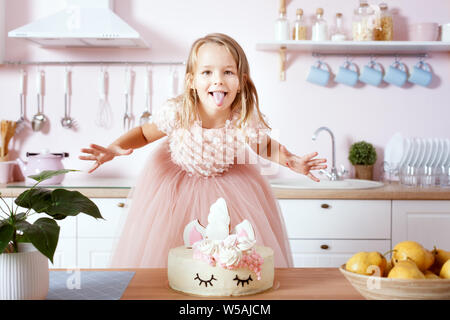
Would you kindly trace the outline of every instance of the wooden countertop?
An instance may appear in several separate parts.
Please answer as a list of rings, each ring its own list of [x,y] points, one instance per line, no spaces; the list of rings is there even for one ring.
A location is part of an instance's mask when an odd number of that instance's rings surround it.
[[[136,272],[122,296],[121,300],[237,300],[337,300],[363,300],[364,298],[354,289],[337,268],[277,268],[275,271],[274,287],[268,291],[255,295],[251,295],[242,297],[208,298],[197,297],[182,294],[171,289],[168,284],[167,269],[109,269],[107,270],[128,271],[132,271]]]
[[[274,196],[279,199],[342,199],[365,200],[450,200],[450,188],[441,188],[435,187],[431,188],[409,187],[401,185],[397,182],[386,184],[383,187],[370,189],[289,189],[273,188]],[[103,180],[103,183],[94,187],[92,182],[83,187],[73,187],[66,185],[60,186],[72,190],[76,190],[90,198],[126,198],[130,190],[130,183],[125,184],[118,186],[109,186]],[[0,192],[3,197],[16,197],[27,189],[16,183],[7,184],[0,185]]]

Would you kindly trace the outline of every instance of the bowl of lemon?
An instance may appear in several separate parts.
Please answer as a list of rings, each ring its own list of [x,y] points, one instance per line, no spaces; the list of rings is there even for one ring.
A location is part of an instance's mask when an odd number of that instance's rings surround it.
[[[450,300],[450,251],[436,248],[428,250],[415,241],[404,241],[399,243],[390,251],[384,254],[377,252],[359,252],[355,254],[343,265],[339,269],[344,276],[359,293],[367,299],[388,300]],[[386,259],[386,255],[391,253],[391,259]]]

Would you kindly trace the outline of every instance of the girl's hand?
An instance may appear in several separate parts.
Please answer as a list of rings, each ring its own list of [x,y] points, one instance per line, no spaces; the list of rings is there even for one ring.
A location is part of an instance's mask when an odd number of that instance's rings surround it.
[[[84,160],[88,160],[95,161],[94,166],[87,172],[90,173],[97,169],[100,165],[113,159],[117,156],[125,155],[129,155],[133,152],[132,148],[128,149],[124,149],[116,145],[112,145],[107,148],[94,144],[89,145],[92,148],[82,148],[81,151],[92,155],[86,156],[79,156],[79,159]]]
[[[286,165],[292,170],[298,173],[305,175],[314,181],[319,182],[320,180],[311,173],[311,170],[317,170],[324,169],[328,166],[326,164],[322,165],[321,164],[326,162],[326,159],[313,159],[318,155],[317,151],[300,157],[295,155],[291,153],[282,145],[280,148],[281,153],[283,154],[286,160]]]

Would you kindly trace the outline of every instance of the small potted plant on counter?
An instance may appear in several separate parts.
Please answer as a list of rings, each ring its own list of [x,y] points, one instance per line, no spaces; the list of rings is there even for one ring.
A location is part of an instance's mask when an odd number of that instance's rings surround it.
[[[65,169],[59,170],[42,171],[39,175],[28,176],[36,181],[34,185],[19,195],[15,200],[16,207],[10,206],[0,195],[0,199],[7,208],[1,207],[0,218],[0,300],[5,299],[45,299],[48,293],[49,285],[49,272],[48,259],[53,263],[53,258],[58,242],[60,228],[56,221],[64,219],[69,216],[76,216],[80,213],[103,219],[96,204],[78,191],[70,191],[63,188],[57,188],[52,190],[38,187],[39,183],[54,176],[78,170]],[[48,216],[39,218],[32,224],[27,221],[30,215],[44,213]]]
[[[355,178],[358,179],[373,180],[373,166],[377,159],[377,154],[375,149],[372,144],[365,141],[360,141],[351,145],[348,158],[351,163],[355,169]]]

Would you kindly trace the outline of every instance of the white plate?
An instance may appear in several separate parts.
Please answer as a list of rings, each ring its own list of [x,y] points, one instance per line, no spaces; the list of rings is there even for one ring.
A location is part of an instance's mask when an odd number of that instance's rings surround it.
[[[449,146],[449,140],[447,139],[442,139],[444,148],[443,154],[441,158],[440,163],[437,165],[440,166],[438,167],[445,166],[450,151]]]
[[[415,161],[413,165],[415,167],[419,167],[420,164],[423,158],[425,149],[425,145],[423,139],[419,138],[417,140],[418,147],[416,156]]]
[[[402,158],[399,165],[400,168],[404,165],[409,155],[409,154],[411,147],[411,140],[408,138],[407,137],[404,141],[404,150]]]
[[[406,163],[406,165],[410,165],[411,166],[414,164],[417,157],[418,142],[417,140],[419,139],[413,137],[412,144],[410,155]]]
[[[436,152],[437,148],[437,145],[435,139],[431,139],[431,145],[430,156],[426,164],[427,167],[431,166],[433,162]]]
[[[442,139],[438,139],[440,148],[440,150],[437,157],[435,164],[434,162],[434,167],[438,168],[439,167],[440,167],[441,162],[444,156],[445,149],[445,145],[443,140]]]
[[[440,158],[442,151],[441,144],[439,140],[440,139],[435,138],[437,147],[436,150],[435,155],[433,161],[431,165],[431,167],[435,167]]]
[[[385,149],[384,160],[384,161],[388,162],[391,167],[396,166],[399,164],[403,156],[404,150],[404,139],[401,133],[395,133],[388,142]]]
[[[420,163],[420,167],[424,167],[428,162],[430,160],[431,154],[432,143],[431,139],[427,138],[429,139],[425,139],[425,143],[426,147],[424,148],[426,149],[424,158],[421,164]]]

